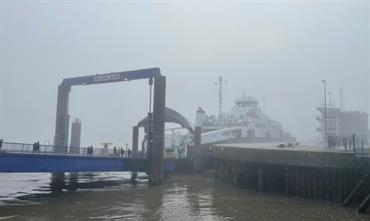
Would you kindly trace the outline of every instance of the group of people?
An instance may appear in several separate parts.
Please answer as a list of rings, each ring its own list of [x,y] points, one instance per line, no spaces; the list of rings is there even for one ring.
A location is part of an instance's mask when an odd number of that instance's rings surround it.
[[[123,147],[119,148],[116,148],[118,147],[114,146],[113,151],[113,156],[127,157],[131,157],[132,156],[132,152],[128,147],[126,144],[126,151]],[[94,152],[93,146],[92,145],[87,147],[86,153],[88,156],[92,156]],[[100,155],[103,156],[109,156],[109,152],[107,148],[103,148],[100,152]]]
[[[124,149],[123,147],[117,148],[115,145],[113,149],[113,154],[114,156],[127,157],[132,157],[132,150],[128,148],[128,144],[126,144],[126,148]],[[40,153],[40,145],[39,141],[33,143],[32,154],[36,153]],[[88,156],[92,156],[94,154],[94,150],[92,145],[87,147],[86,153]],[[0,152],[3,144],[3,139],[0,139]],[[108,155],[108,151],[106,154]]]
[[[40,145],[38,140],[37,142],[33,143],[33,146],[32,153],[40,153]]]
[[[122,146],[118,151],[118,148],[115,146],[114,145],[113,151],[113,155],[116,156],[124,157],[125,156],[125,152],[127,156],[130,157],[131,157],[132,153],[133,152],[129,149],[127,143],[126,146],[126,152]]]
[[[94,151],[93,148],[92,144],[91,146],[88,146],[87,149],[87,154],[88,156],[92,156]]]

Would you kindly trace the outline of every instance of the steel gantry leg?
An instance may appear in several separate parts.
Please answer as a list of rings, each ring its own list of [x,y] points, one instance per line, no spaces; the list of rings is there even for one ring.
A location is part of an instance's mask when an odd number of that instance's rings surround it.
[[[54,152],[61,153],[67,153],[68,149],[69,122],[69,116],[68,112],[69,104],[69,96],[71,88],[70,86],[63,83],[59,85],[58,90],[57,104],[56,123],[55,129],[54,144],[55,148],[53,150]]]
[[[152,148],[149,152],[149,182],[152,184],[161,184],[163,180],[164,174],[164,138],[165,116],[165,110],[166,88],[166,78],[163,76],[159,76],[154,78],[154,97],[153,120],[153,141]]]

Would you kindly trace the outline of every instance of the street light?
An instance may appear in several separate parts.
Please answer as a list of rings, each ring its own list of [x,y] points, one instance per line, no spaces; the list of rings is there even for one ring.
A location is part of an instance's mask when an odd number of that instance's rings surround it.
[[[322,80],[322,81],[324,84],[324,118],[323,116],[324,120],[324,138],[325,146],[327,146],[327,124],[326,126],[327,122],[326,124],[327,111],[326,98],[326,80]]]

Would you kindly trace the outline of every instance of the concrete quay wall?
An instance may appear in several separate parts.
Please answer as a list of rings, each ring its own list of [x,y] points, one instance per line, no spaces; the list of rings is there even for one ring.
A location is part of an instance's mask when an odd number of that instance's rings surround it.
[[[350,152],[322,150],[303,146],[280,148],[275,144],[269,144],[219,144],[213,146],[213,153],[215,164],[215,169],[216,179],[243,187],[266,192],[277,192],[289,196],[296,196],[313,198],[338,202],[343,202],[363,176],[364,174],[369,172],[370,164],[370,157],[360,157]]]

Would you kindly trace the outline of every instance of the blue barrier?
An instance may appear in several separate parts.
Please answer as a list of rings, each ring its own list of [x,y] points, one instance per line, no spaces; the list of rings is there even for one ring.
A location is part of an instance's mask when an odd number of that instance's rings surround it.
[[[92,172],[115,171],[145,171],[145,159],[139,158],[98,157],[88,157],[74,156],[54,155],[22,154],[6,153],[0,153],[0,172]]]
[[[174,172],[176,168],[175,165],[175,160],[166,160],[164,163],[164,171],[167,172]]]
[[[146,172],[146,159],[142,158],[131,158],[109,157],[91,157],[67,155],[54,155],[30,154],[8,153],[0,153],[0,172],[97,172],[120,171],[131,171]],[[175,160],[166,160],[164,163],[164,168],[165,172],[173,172],[175,169]]]

